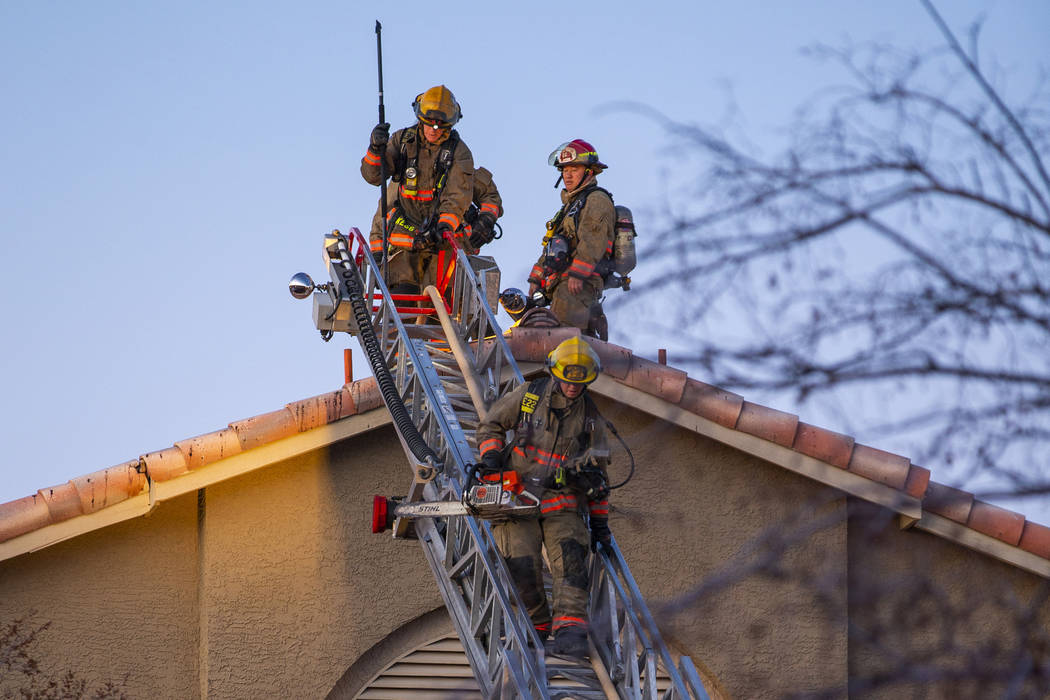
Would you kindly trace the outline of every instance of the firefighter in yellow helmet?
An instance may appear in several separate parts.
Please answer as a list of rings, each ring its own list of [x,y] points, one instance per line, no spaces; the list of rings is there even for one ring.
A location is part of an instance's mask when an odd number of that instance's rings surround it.
[[[548,374],[521,386],[494,402],[476,433],[481,461],[479,471],[486,475],[506,469],[516,470],[528,489],[542,500],[539,516],[494,523],[493,533],[513,579],[535,627],[542,639],[553,631],[552,653],[578,657],[587,656],[587,608],[589,588],[588,550],[610,541],[607,477],[608,449],[604,423],[586,388],[601,373],[598,357],[590,346],[577,336],[560,343],[547,357]],[[553,581],[553,611],[548,607],[543,584],[541,547],[546,546]],[[582,465],[573,462],[586,453],[598,456]],[[514,441],[506,443],[509,430],[515,433]]]
[[[452,252],[444,236],[449,235],[459,244],[464,240],[463,217],[472,200],[474,169],[473,157],[470,150],[453,127],[461,118],[461,109],[452,92],[445,85],[438,85],[418,95],[412,104],[417,124],[395,131],[391,136],[388,123],[379,123],[372,130],[368,148],[361,162],[361,174],[369,184],[382,185],[384,171],[396,188],[389,196],[391,205],[387,215],[387,250],[383,250],[382,227],[374,227],[370,237],[370,249],[376,257],[387,256],[387,281],[392,293],[418,293],[426,270],[441,250]]]
[[[551,310],[563,325],[575,326],[586,334],[606,340],[608,336],[607,321],[602,309],[600,298],[604,288],[603,271],[612,255],[616,213],[611,194],[597,185],[597,177],[607,166],[601,162],[594,147],[583,139],[575,139],[560,146],[550,154],[548,162],[559,170],[559,181],[565,181],[561,193],[562,208],[548,223],[543,251],[529,275],[529,297],[540,289],[551,302]]]

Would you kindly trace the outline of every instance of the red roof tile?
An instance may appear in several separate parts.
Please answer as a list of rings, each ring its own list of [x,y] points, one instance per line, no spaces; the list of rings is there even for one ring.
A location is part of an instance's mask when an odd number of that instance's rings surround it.
[[[51,522],[58,522],[82,514],[80,499],[75,488],[72,483],[68,482],[60,485],[39,490],[38,494],[44,501],[47,506]]]
[[[140,493],[146,486],[146,476],[140,469],[140,461],[136,459],[122,464],[75,478],[70,481],[77,491],[81,504],[81,508],[84,513],[91,513],[128,499]]]
[[[683,394],[679,404],[682,408],[731,429],[735,427],[741,411],[743,400],[741,396],[693,379],[687,379]]]
[[[188,472],[188,466],[186,458],[182,451],[176,447],[171,447],[141,456],[148,478],[153,481],[166,481]]]
[[[0,542],[42,528],[50,523],[50,515],[47,504],[39,495],[35,494],[0,505]]]
[[[910,459],[860,444],[855,444],[854,449],[848,466],[849,471],[900,490],[905,488],[910,468]]]
[[[1019,545],[1022,549],[1043,558],[1050,559],[1050,527],[1026,521],[1022,533]]]
[[[681,394],[677,390],[677,369],[665,374],[660,371],[661,365],[634,356],[631,362],[631,369],[621,382],[678,405],[684,409],[723,425],[787,447],[858,475],[886,485],[921,501],[924,509],[951,519],[1016,546],[1024,529],[1024,543],[1028,550],[1050,560],[1050,528],[1025,523],[1023,516],[975,500],[972,494],[930,481],[930,470],[912,463],[905,457],[856,443],[853,437],[800,422],[794,415],[745,401],[737,395],[689,378],[684,379]],[[514,329],[507,338],[516,357],[523,360],[539,361],[560,340],[547,329]],[[588,338],[601,358],[609,344]]]
[[[791,447],[794,442],[798,424],[798,417],[792,414],[749,402],[744,400],[736,428],[741,431],[783,446]]]
[[[848,467],[854,446],[854,439],[849,436],[804,423],[799,421],[793,449],[801,453],[843,469]]]
[[[143,455],[137,459],[79,477],[60,485],[41,490],[37,494],[0,505],[0,543],[7,540],[78,515],[92,513],[135,496],[148,486],[147,480],[165,481],[249,449],[383,405],[383,400],[373,377],[369,377],[335,391],[289,404],[283,409],[232,423],[227,428],[179,441],[171,447]]]
[[[355,413],[355,403],[350,389],[344,387],[342,389],[288,404],[286,406],[295,419],[298,431],[303,432],[329,423]]]
[[[360,380],[350,385],[350,392],[352,396],[352,406],[356,413],[360,413],[374,409],[384,405],[382,394],[377,383],[373,377],[369,377],[368,379]]]
[[[915,498],[921,499],[927,490],[930,480],[930,471],[923,467],[912,464],[909,470],[904,488],[905,493]]]
[[[179,449],[185,457],[188,469],[193,470],[218,460],[238,454],[242,449],[236,430],[228,427],[221,430],[201,435],[174,443],[175,447]]]
[[[632,356],[630,369],[621,381],[627,385],[641,390],[676,405],[683,396],[687,378],[687,374],[683,371],[641,358],[637,356]]]
[[[907,458],[853,442],[854,438],[801,422],[792,414],[749,402],[738,395],[687,377],[686,373],[633,355],[629,349],[588,338],[601,359],[606,376],[726,427],[758,437],[894,488],[922,501],[923,508],[1043,558],[1050,559],[1050,528],[1025,521],[1024,516],[974,499],[972,494],[930,481],[930,470],[911,464]],[[227,428],[177,442],[173,446],[8,503],[0,504],[0,542],[75,516],[96,511],[135,496],[147,486],[146,479],[164,481],[241,452],[360,413],[384,406],[376,380],[370,377],[328,393],[287,404],[285,408],[231,423]],[[575,328],[516,328],[505,336],[512,353],[518,360],[539,362],[562,340],[580,334]]]
[[[580,331],[575,328],[564,327],[556,328],[530,328],[514,327],[505,338],[510,352],[518,361],[542,362],[549,352],[559,343],[571,337],[580,335]]]
[[[255,416],[228,424],[235,430],[243,450],[248,450],[293,435],[299,431],[293,413],[286,408]]]
[[[971,510],[968,524],[972,529],[1000,540],[1012,545],[1018,545],[1024,527],[1025,519],[1023,515],[976,499]]]
[[[593,347],[601,362],[602,373],[617,379],[624,379],[630,371],[633,353],[630,349],[609,343],[594,343]]]
[[[962,524],[966,524],[974,501],[974,495],[936,482],[930,482],[922,503],[924,509]]]

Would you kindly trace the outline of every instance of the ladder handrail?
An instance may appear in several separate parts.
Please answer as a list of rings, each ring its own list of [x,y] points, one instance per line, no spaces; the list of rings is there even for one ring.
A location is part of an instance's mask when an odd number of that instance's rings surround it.
[[[416,521],[417,533],[478,681],[486,696],[498,696],[501,684],[510,683],[519,697],[549,698],[543,656],[533,650],[542,648],[487,524],[466,516],[448,517],[444,534],[430,518]],[[425,348],[425,339],[415,338],[405,325],[362,235],[354,228],[349,238],[339,234],[336,257],[329,253],[326,261],[334,284],[329,290],[336,307],[343,302],[343,276],[352,264],[352,274],[361,274],[364,302],[372,312],[372,324],[397,387],[416,428],[439,457],[440,474],[420,478],[420,463],[409,449],[404,438],[397,432],[416,474],[408,498],[429,500],[460,499],[462,491],[461,477],[473,454]],[[488,619],[474,619],[469,613],[475,601],[484,599],[488,608]],[[428,327],[419,327],[424,336]],[[472,617],[470,626],[463,621]]]

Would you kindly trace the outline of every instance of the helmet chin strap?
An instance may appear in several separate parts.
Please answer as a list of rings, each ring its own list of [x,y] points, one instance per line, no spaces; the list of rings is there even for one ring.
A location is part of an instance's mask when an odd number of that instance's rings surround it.
[[[557,189],[562,181],[563,179],[563,174],[560,168],[559,170],[559,175],[554,185],[554,188]]]

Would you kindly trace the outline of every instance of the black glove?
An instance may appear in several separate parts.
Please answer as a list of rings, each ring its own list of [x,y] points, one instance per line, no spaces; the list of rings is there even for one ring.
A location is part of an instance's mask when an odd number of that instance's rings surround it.
[[[493,235],[496,219],[490,212],[484,212],[479,215],[477,220],[473,226],[469,241],[472,247],[477,249],[493,240]]]
[[[479,470],[482,474],[500,473],[503,469],[503,459],[500,450],[496,449],[491,449],[482,456],[481,464],[477,465]]]
[[[444,240],[443,234],[446,232],[452,233],[452,228],[446,223],[441,223],[425,231],[421,230],[416,233],[413,240],[413,250],[417,251],[429,251],[434,252],[443,244]]]
[[[606,499],[609,494],[608,482],[603,469],[592,467],[584,467],[572,473],[573,487],[585,496],[590,501],[601,501]]]
[[[377,154],[385,148],[389,140],[389,135],[390,123],[378,123],[373,129],[370,136],[370,140],[369,149]]]
[[[607,547],[611,544],[612,534],[608,524],[608,518],[604,516],[592,516],[590,518],[591,550],[596,552],[598,542]]]
[[[445,234],[449,234],[449,237],[453,237],[454,231],[452,227],[447,223],[439,223],[436,228],[433,234],[434,238],[434,244],[440,246],[445,240]]]

